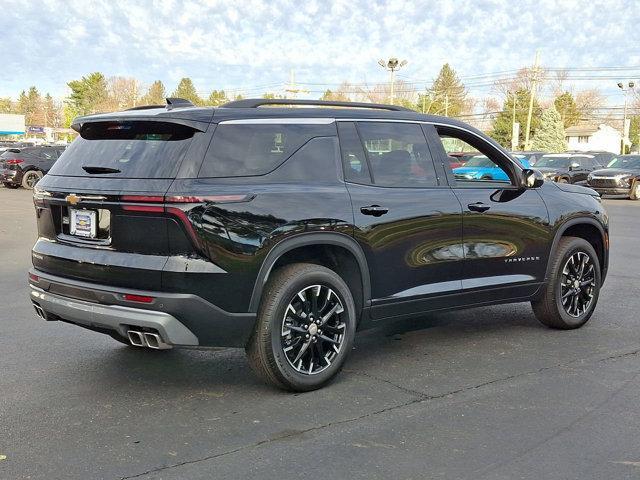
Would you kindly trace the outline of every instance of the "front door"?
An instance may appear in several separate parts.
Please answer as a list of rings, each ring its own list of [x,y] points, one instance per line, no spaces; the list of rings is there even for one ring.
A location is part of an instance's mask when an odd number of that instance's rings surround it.
[[[354,211],[355,237],[367,255],[372,287],[372,318],[379,319],[449,306],[453,295],[460,293],[463,256],[461,210],[460,204],[444,178],[438,180],[430,152],[420,125],[409,123],[361,122],[339,122],[338,126],[346,180]]]
[[[529,296],[535,292],[544,280],[546,269],[547,251],[551,238],[546,207],[537,190],[518,188],[515,176],[519,173],[513,161],[485,140],[469,131],[447,126],[437,128],[439,141],[437,146],[432,148],[441,159],[454,192],[462,207],[463,215],[463,246],[465,258],[462,279],[462,301],[467,304],[478,304]],[[463,174],[450,170],[446,152],[447,147],[479,150],[478,155],[469,160]],[[502,175],[489,179],[473,174],[473,165],[478,164],[485,168],[487,160],[501,170]]]

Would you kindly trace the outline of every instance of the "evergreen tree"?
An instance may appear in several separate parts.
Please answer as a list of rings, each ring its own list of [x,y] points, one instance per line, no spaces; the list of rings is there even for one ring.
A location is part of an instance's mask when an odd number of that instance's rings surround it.
[[[466,107],[467,93],[466,89],[453,68],[452,69],[448,63],[443,65],[437,77],[435,78],[431,88],[427,89],[426,93],[418,95],[418,101],[415,107],[418,111],[423,111],[431,114],[451,116],[457,116],[463,113]]]
[[[530,96],[530,92],[524,89],[520,89],[514,94],[508,95],[501,112],[495,118],[493,124],[493,128],[490,134],[496,141],[506,148],[511,148],[511,143],[514,101],[515,99],[515,121],[520,124],[520,135],[517,143],[518,148],[522,148],[524,142]],[[531,135],[534,135],[540,124],[540,120],[542,109],[534,98],[531,123]]]
[[[147,92],[140,100],[141,105],[164,105],[166,102],[166,91],[164,85],[161,80],[157,80],[152,83]]]
[[[577,125],[581,116],[573,96],[570,92],[565,92],[555,98],[554,105],[561,117],[565,128],[572,126]]]
[[[99,72],[94,72],[79,80],[75,80],[71,81],[67,84],[71,90],[71,94],[66,102],[70,105],[72,111],[75,111],[79,115],[84,115],[104,111],[108,102],[108,95],[107,82],[103,74]]]
[[[182,98],[189,101],[195,105],[203,105],[204,103],[202,99],[198,95],[194,85],[191,79],[187,77],[182,78],[176,90],[172,93],[172,97]]]
[[[25,123],[28,125],[36,125],[41,126],[43,123],[43,101],[41,95],[35,86],[31,86],[27,92],[22,91],[18,99],[18,109],[19,113],[25,115]]]
[[[213,90],[210,95],[207,101],[207,105],[212,106],[219,106],[229,102],[229,100],[224,90]]]
[[[547,152],[560,152],[565,151],[567,147],[566,143],[564,127],[562,119],[554,105],[545,110],[542,115],[540,125],[533,138],[532,145],[532,150],[539,150]]]

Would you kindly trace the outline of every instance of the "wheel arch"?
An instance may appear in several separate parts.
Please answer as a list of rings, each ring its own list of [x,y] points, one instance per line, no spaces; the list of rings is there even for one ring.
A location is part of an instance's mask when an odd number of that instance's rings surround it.
[[[582,238],[590,243],[594,248],[599,258],[602,280],[604,283],[608,265],[608,234],[600,222],[593,218],[587,217],[580,217],[571,219],[560,226],[556,231],[552,244],[546,270],[545,280],[549,280],[553,256],[557,249],[558,244],[561,238],[567,236],[572,236]]]
[[[326,254],[334,253],[338,251],[350,256],[358,270],[358,275],[360,283],[359,288],[355,291],[349,283],[354,278],[345,278],[345,274],[348,275],[350,265],[346,261],[341,271],[336,272],[342,277],[352,290],[359,314],[371,298],[371,288],[369,271],[366,257],[359,244],[351,236],[335,232],[313,233],[301,234],[282,240],[273,247],[266,256],[259,270],[254,286],[249,306],[249,312],[255,313],[258,309],[264,287],[275,267],[284,264],[292,263],[296,261],[315,260],[326,266]],[[316,258],[321,251],[323,255]],[[336,263],[340,268],[340,262]],[[343,259],[348,260],[349,256]]]

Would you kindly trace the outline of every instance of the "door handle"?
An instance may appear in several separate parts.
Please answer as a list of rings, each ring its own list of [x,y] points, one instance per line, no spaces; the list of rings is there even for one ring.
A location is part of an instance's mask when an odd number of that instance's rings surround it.
[[[477,203],[468,204],[468,209],[472,211],[480,212],[484,212],[490,209],[490,206],[485,204],[482,202],[475,202]]]
[[[389,210],[387,207],[385,207],[377,205],[372,205],[368,206],[365,206],[360,208],[361,213],[365,215],[370,215],[376,217],[386,214]]]

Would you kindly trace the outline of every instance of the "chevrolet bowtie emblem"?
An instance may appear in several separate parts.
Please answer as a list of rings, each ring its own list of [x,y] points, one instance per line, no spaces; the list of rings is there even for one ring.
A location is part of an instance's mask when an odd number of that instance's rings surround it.
[[[80,200],[80,197],[75,194],[72,193],[72,194],[67,195],[65,199],[69,204],[74,205],[78,204]]]

